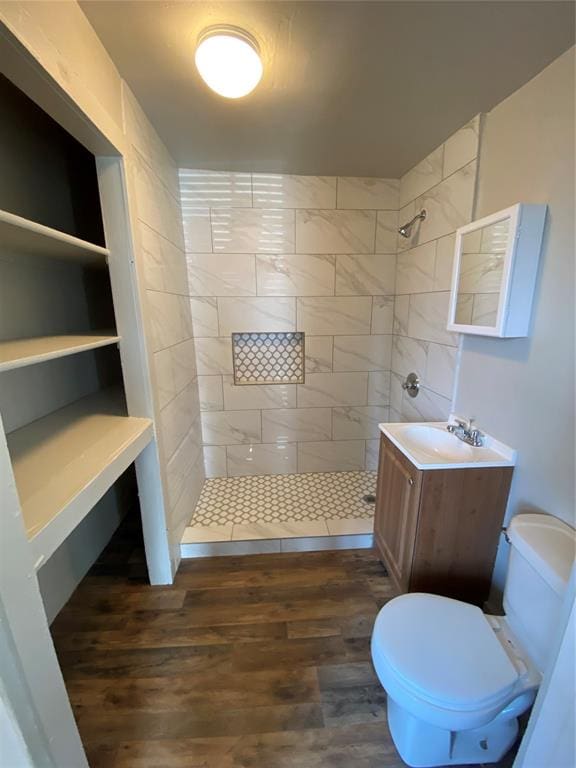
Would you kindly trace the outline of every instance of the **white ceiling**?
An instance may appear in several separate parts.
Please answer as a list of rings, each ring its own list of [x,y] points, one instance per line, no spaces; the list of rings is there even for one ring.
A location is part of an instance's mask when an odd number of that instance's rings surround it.
[[[179,165],[198,168],[314,174],[398,177],[475,114],[490,109],[574,44],[574,4],[570,2],[438,1],[362,2],[157,2],[153,0],[105,1],[81,1],[83,9]],[[196,73],[192,55],[200,30],[214,23],[232,23],[251,31],[262,45],[265,76],[253,94],[239,101],[227,101],[209,91]]]

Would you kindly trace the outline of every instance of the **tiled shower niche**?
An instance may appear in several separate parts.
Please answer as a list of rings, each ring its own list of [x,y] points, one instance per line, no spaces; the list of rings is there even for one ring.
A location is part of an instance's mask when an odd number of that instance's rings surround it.
[[[276,332],[272,333],[232,333],[232,348],[235,385],[280,384],[304,384],[304,334],[300,332]]]

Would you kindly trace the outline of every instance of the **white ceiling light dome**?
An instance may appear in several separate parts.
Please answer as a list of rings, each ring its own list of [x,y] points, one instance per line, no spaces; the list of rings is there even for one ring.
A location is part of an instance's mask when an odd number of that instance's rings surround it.
[[[219,25],[205,29],[199,37],[195,55],[195,63],[201,77],[212,90],[227,98],[233,99],[245,96],[257,86],[263,74],[263,68],[258,43],[247,31],[236,27]]]

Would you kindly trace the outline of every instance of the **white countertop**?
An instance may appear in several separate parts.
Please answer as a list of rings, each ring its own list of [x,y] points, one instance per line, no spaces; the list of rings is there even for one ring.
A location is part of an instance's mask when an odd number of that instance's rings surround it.
[[[421,470],[502,467],[513,467],[516,463],[516,451],[484,433],[484,445],[480,447],[470,446],[448,432],[446,428],[449,422],[425,422],[421,423],[379,423],[379,429],[409,460],[417,468]],[[426,435],[430,437],[429,443],[426,440]],[[427,428],[421,430],[413,428]]]

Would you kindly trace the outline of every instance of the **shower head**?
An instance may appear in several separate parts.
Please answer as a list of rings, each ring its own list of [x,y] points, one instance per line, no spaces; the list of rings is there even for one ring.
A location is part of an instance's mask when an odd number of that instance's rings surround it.
[[[414,216],[410,221],[400,227],[398,231],[400,235],[406,238],[410,236],[412,228],[415,222],[419,220],[422,221],[426,220],[427,213],[426,209],[422,209],[419,213]]]

